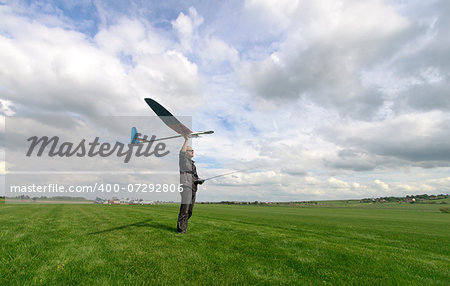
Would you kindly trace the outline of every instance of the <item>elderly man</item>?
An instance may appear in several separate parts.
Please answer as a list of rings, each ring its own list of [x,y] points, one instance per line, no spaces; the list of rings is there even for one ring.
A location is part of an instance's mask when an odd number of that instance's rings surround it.
[[[195,163],[192,159],[194,155],[194,150],[188,144],[189,137],[185,135],[185,141],[180,151],[179,157],[180,177],[180,183],[182,186],[183,191],[181,193],[182,199],[178,218],[177,227],[177,232],[185,234],[187,229],[188,224],[188,220],[192,215],[193,207],[195,202],[197,187],[198,184],[203,184],[204,180],[199,179],[196,169]]]

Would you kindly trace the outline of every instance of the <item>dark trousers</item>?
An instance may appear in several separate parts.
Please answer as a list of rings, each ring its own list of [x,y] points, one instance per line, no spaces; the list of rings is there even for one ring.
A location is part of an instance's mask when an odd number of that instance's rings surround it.
[[[182,197],[182,201],[178,217],[177,227],[177,231],[182,233],[186,233],[189,218],[192,216],[193,209],[196,197],[196,192],[188,189],[186,189],[181,193]]]

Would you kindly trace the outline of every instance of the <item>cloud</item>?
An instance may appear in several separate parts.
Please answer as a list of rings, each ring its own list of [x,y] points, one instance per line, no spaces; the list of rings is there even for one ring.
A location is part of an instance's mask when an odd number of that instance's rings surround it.
[[[337,156],[333,158],[333,157],[324,158],[324,165],[333,168],[340,169],[344,169],[356,171],[369,171],[375,169],[377,166],[377,158],[376,156],[365,151],[361,151],[352,149],[345,149],[338,151]]]
[[[377,179],[373,182],[375,183],[375,187],[379,190],[383,192],[387,192],[389,189],[389,185],[384,182],[383,182],[380,180]]]
[[[398,46],[397,40],[407,29],[409,25],[408,19],[396,12],[395,8],[378,1],[367,1],[363,2],[345,1],[337,3],[333,1],[318,1],[314,2],[298,1],[295,12],[281,17],[276,9],[270,9],[270,1],[259,1],[259,6],[266,7],[266,11],[273,11],[273,18],[289,18],[289,24],[284,32],[285,40],[278,44],[279,48],[261,61],[246,61],[241,71],[243,84],[252,94],[271,100],[283,102],[305,97],[321,105],[338,109],[343,114],[361,118],[370,117],[383,102],[382,96],[375,88],[366,86],[361,80],[361,72],[385,59],[393,49]]]
[[[12,109],[13,104],[12,101],[8,100],[0,99],[0,114],[8,116],[10,116],[14,115],[15,112]]]
[[[349,184],[348,183],[341,180],[337,179],[333,177],[330,177],[328,180],[330,187],[335,188],[349,188]]]
[[[282,32],[285,28],[289,26],[295,14],[299,7],[299,1],[287,1],[265,0],[262,1],[258,0],[246,0],[245,3],[245,9],[248,17],[251,17],[260,24],[261,24],[260,29],[266,29],[266,32],[273,33],[278,33]]]
[[[204,21],[203,17],[198,14],[197,10],[193,7],[189,7],[187,15],[182,12],[180,12],[176,20],[171,22],[173,27],[177,32],[180,48],[185,54],[195,56],[193,57],[198,58],[199,62],[205,70],[205,72],[212,73],[217,72],[217,67],[223,64],[237,64],[239,57],[238,51],[232,46],[228,44],[218,37],[210,34],[212,33],[207,29],[200,29]]]
[[[68,112],[87,116],[100,115],[134,114],[145,107],[142,103],[142,98],[150,95],[158,99],[166,98],[168,102],[196,102],[191,99],[199,96],[199,83],[197,66],[180,53],[174,50],[170,41],[159,35],[153,30],[150,24],[144,21],[119,18],[115,24],[100,30],[94,38],[90,38],[83,34],[74,30],[50,26],[40,22],[40,17],[30,18],[16,15],[13,9],[1,9],[2,34],[0,36],[0,71],[2,75],[0,82],[2,98],[14,103],[7,108],[13,109],[19,115],[47,112],[60,113]]]
[[[357,122],[351,121],[346,124],[333,124],[323,130],[323,134],[342,148],[337,159],[328,161],[332,166],[358,170],[368,170],[378,167],[386,167],[394,165],[415,165],[424,167],[443,166],[449,166],[450,156],[450,134],[449,130],[450,118],[448,114],[437,111],[404,115],[376,122]]]
[[[174,28],[178,33],[179,40],[181,45],[184,50],[188,52],[192,52],[192,48],[193,42],[197,36],[197,29],[203,22],[203,17],[199,16],[195,8],[191,7],[190,6],[188,15],[186,15],[181,11],[179,15],[175,21],[171,21]]]
[[[450,8],[446,1],[434,1],[426,4],[418,2],[406,6],[400,11],[409,18],[411,23],[406,37],[404,37],[398,49],[394,50],[391,56],[385,60],[378,63],[365,75],[366,84],[376,86],[382,91],[391,111],[397,113],[402,113],[418,111],[430,111],[434,110],[449,111],[450,103],[447,95],[450,91],[448,83],[450,70],[450,58],[446,52],[450,46],[450,41],[446,32],[450,26],[450,22],[446,16]]]

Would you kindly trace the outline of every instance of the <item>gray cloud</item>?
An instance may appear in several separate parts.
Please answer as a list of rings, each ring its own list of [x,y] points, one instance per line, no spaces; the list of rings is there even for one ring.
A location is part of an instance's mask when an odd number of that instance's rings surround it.
[[[334,142],[343,149],[334,160],[327,160],[326,164],[333,167],[357,170],[369,170],[379,167],[390,167],[410,165],[428,168],[443,166],[450,166],[450,117],[442,112],[432,112],[422,114],[401,116],[373,124],[369,123],[337,124],[324,129],[320,131],[325,137]]]
[[[450,87],[449,83],[450,77],[450,56],[448,52],[450,48],[450,40],[447,32],[450,28],[450,21],[441,15],[434,24],[430,24],[427,39],[423,40],[423,47],[416,53],[399,61],[395,61],[393,70],[397,71],[393,74],[401,79],[409,78],[409,83],[405,89],[398,94],[394,102],[397,110],[404,110],[410,108],[417,110],[437,110],[450,111]]]
[[[262,60],[250,60],[244,63],[241,70],[242,83],[252,95],[282,104],[289,104],[300,98],[306,98],[325,108],[338,111],[342,116],[365,120],[377,120],[387,109],[398,114],[416,111],[449,110],[450,104],[449,89],[450,63],[450,39],[447,32],[450,28],[450,20],[446,17],[450,9],[446,1],[434,1],[432,5],[417,3],[400,6],[390,6],[384,2],[369,1],[358,3],[351,1],[343,1],[341,9],[334,7],[330,1],[319,4],[309,4],[299,0],[296,12],[279,16],[280,11],[272,11],[273,15],[288,23],[283,25],[284,40],[277,43],[275,52],[271,52]]]
[[[378,107],[382,106],[384,99],[377,87],[366,85],[361,79],[361,73],[389,57],[399,48],[404,38],[409,32],[408,28],[409,24],[408,20],[396,12],[393,7],[385,6],[373,1],[362,4],[357,4],[351,1],[344,2],[342,8],[336,8],[330,3],[308,4],[301,1],[297,11],[290,16],[290,24],[286,31],[286,39],[280,46],[279,50],[273,53],[263,61],[247,62],[242,69],[243,84],[255,95],[272,100],[291,101],[301,97],[305,97],[327,108],[335,108],[345,115],[349,115],[358,118],[371,118],[376,114]],[[308,12],[316,17],[307,16]]]
[[[376,156],[364,151],[360,151],[352,149],[345,149],[338,152],[337,157],[333,159],[329,158],[330,159],[324,159],[324,164],[325,166],[337,169],[344,169],[356,171],[369,171],[374,170],[377,166],[377,160]]]

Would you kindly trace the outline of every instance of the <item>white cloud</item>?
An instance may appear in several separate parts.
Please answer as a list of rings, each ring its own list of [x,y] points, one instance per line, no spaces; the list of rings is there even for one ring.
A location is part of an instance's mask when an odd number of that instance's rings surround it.
[[[377,188],[381,191],[383,192],[387,192],[389,189],[389,185],[386,183],[380,180],[376,179],[374,182],[376,187]]]
[[[197,12],[195,8],[191,7],[190,6],[188,16],[181,12],[176,20],[172,22],[173,27],[177,30],[181,45],[184,50],[188,52],[192,52],[193,47],[193,43],[196,39],[198,37],[197,32],[197,28],[203,23],[203,19]]]
[[[2,21],[3,29],[8,36],[0,35],[0,64],[2,97],[12,102],[18,114],[42,112],[69,112],[87,115],[134,114],[138,110],[146,110],[141,98],[148,96],[186,103],[199,96],[197,66],[180,53],[171,49],[170,41],[157,35],[147,22],[122,18],[114,25],[100,30],[94,39],[90,39],[80,32],[47,26],[39,22],[39,18],[33,20],[19,16],[8,10],[2,10]]]
[[[212,73],[217,72],[217,66],[223,63],[236,64],[239,59],[239,53],[234,47],[228,44],[218,37],[210,34],[212,33],[207,29],[200,29],[204,21],[203,17],[199,15],[197,11],[194,7],[190,7],[187,15],[182,12],[180,12],[176,20],[171,22],[174,29],[177,31],[180,48],[185,54],[192,55],[198,58],[200,63],[208,72]]]
[[[341,180],[337,179],[333,177],[330,177],[328,180],[329,185],[333,188],[349,188],[349,184],[348,183]]]
[[[239,55],[237,50],[220,39],[214,36],[205,38],[204,43],[199,47],[202,60],[204,64],[208,63],[209,64],[214,63],[229,62],[232,64],[237,64],[239,60]]]
[[[15,113],[12,108],[13,104],[12,101],[8,100],[6,100],[0,99],[0,114],[8,116],[11,116],[15,114]]]
[[[258,22],[263,25],[263,28],[269,28],[271,32],[278,33],[290,25],[295,14],[299,7],[301,1],[293,0],[295,1],[283,0],[246,0],[245,3],[245,8],[249,14],[253,17],[257,18]]]
[[[124,17],[119,18],[115,24],[99,30],[94,39],[102,51],[106,52],[115,56],[119,55],[121,53],[128,55],[133,55],[137,61],[141,57],[147,54],[160,54],[170,47],[170,42],[156,32],[150,24],[144,21],[135,19],[131,19],[123,16]]]

